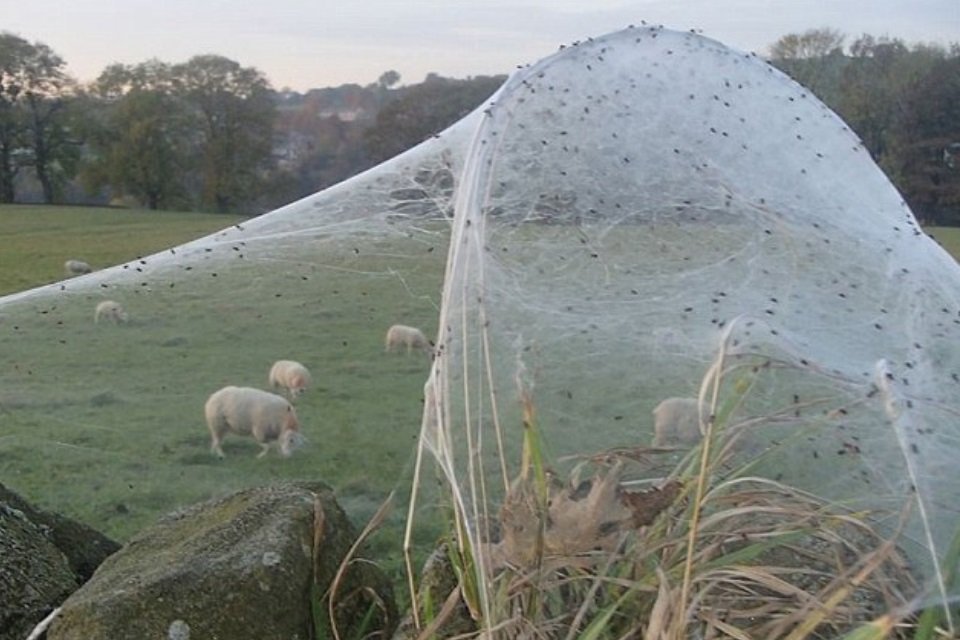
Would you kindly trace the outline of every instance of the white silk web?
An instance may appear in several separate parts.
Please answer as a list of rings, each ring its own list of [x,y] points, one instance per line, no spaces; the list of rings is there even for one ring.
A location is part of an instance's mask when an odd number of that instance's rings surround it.
[[[901,198],[843,122],[810,93],[761,60],[691,33],[643,27],[580,43],[514,74],[492,99],[468,151],[457,199],[436,359],[426,396],[436,400],[423,425],[423,444],[441,463],[465,522],[483,523],[520,463],[522,417],[516,377],[533,396],[546,445],[554,460],[649,442],[652,408],[666,396],[697,396],[701,380],[724,343],[733,370],[749,377],[750,390],[730,422],[749,428],[740,444],[739,461],[754,460],[753,472],[799,487],[854,509],[868,509],[892,530],[905,504],[913,504],[903,543],[918,564],[932,570],[942,559],[958,527],[958,483],[953,472],[959,432],[957,392],[960,381],[960,269],[920,228]]]
[[[430,365],[425,354],[384,353],[384,334],[394,322],[416,326],[435,334],[453,203],[454,176],[462,171],[461,154],[473,127],[467,120],[425,144],[347,182],[205,238],[108,269],[0,299],[0,482],[44,507],[75,517],[121,540],[152,522],[161,513],[238,488],[283,479],[324,479],[337,488],[341,502],[358,522],[368,518],[391,491],[404,485],[422,413],[422,387]],[[267,374],[274,360],[295,359],[310,368],[315,385],[295,401],[306,444],[287,460],[255,459],[258,447],[240,437],[227,437],[223,465],[212,456],[202,408],[208,395],[227,384],[269,389]],[[104,300],[115,300],[127,311],[127,323],[94,322],[94,308]]]
[[[732,420],[747,425],[741,455],[756,459],[755,471],[852,507],[871,509],[892,527],[904,503],[914,502],[903,545],[926,570],[942,560],[959,524],[960,480],[953,471],[960,438],[960,268],[923,233],[903,201],[842,121],[808,92],[764,62],[695,34],[652,28],[633,28],[569,47],[514,74],[489,103],[438,137],[354,179],[219,234],[134,262],[0,300],[0,481],[41,503],[123,538],[165,510],[233,488],[279,478],[325,477],[359,519],[408,476],[408,463],[416,442],[439,466],[466,523],[479,527],[519,463],[522,418],[517,384],[532,395],[551,460],[650,442],[652,410],[663,397],[695,395],[722,342],[751,387]],[[201,416],[205,397],[224,384],[264,386],[270,362],[294,358],[310,366],[318,385],[297,403],[309,444],[282,464],[259,464],[241,444],[226,447],[227,464],[213,462]],[[416,324],[437,338],[434,363],[383,353],[383,334],[392,323]],[[92,308],[107,297],[123,303],[131,319],[123,326],[94,325]],[[426,378],[426,410],[419,402]]]

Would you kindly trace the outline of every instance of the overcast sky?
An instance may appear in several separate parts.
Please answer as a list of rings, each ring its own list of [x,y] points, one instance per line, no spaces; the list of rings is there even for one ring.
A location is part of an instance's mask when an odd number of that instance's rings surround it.
[[[67,61],[69,73],[81,81],[93,80],[110,62],[133,64],[153,58],[176,64],[202,53],[216,53],[261,70],[277,89],[288,87],[299,91],[351,82],[368,85],[388,69],[399,71],[403,84],[420,82],[429,71],[452,77],[507,73],[518,65],[533,62],[555,51],[559,44],[616,30],[643,21],[681,30],[694,28],[732,47],[762,54],[782,35],[827,26],[847,34],[847,42],[864,33],[901,38],[907,42],[960,43],[960,0],[193,0],[0,0],[0,29],[48,45]]]

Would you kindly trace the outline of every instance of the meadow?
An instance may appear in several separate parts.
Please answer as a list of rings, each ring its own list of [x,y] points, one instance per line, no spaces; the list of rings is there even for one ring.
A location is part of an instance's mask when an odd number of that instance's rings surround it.
[[[421,259],[396,262],[395,257],[356,256],[352,248],[286,248],[278,252],[248,246],[243,254],[230,249],[152,268],[138,258],[238,222],[229,216],[21,207],[0,208],[2,291],[57,281],[65,257],[80,257],[99,267],[132,259],[126,269],[72,279],[25,300],[8,300],[0,308],[0,482],[44,508],[73,517],[122,542],[166,512],[240,488],[281,480],[323,480],[336,489],[341,504],[360,526],[395,489],[399,505],[381,541],[396,553],[422,411],[423,386],[430,362],[425,353],[384,353],[384,333],[395,321],[420,326],[428,336],[435,334],[446,239]],[[212,457],[202,409],[208,394],[227,384],[266,388],[269,365],[281,357],[299,360],[312,370],[315,385],[295,403],[307,444],[285,460],[274,451],[260,460],[253,440],[228,436],[225,461]],[[93,323],[93,306],[107,296],[122,302],[131,316],[128,324]]]
[[[444,229],[428,247],[400,240],[386,242],[359,256],[356,248],[308,238],[275,248],[232,245],[183,267],[175,262],[150,268],[138,258],[243,221],[222,215],[58,207],[0,206],[0,292],[8,293],[61,280],[63,259],[81,258],[100,268],[129,261],[133,268],[119,276],[30,298],[0,306],[0,482],[43,507],[66,514],[123,541],[166,512],[243,487],[279,480],[323,480],[329,483],[354,521],[362,524],[392,491],[398,492],[396,513],[374,544],[395,560],[399,550],[404,502],[408,496],[429,360],[421,354],[384,354],[383,334],[394,321],[420,326],[429,337],[435,334],[446,251]],[[253,441],[227,437],[225,461],[212,457],[201,410],[208,394],[227,383],[265,388],[268,366],[279,357],[302,361],[313,371],[315,386],[296,403],[308,444],[284,461],[274,452],[260,460]],[[131,314],[130,323],[118,326],[92,323],[93,306],[107,295],[121,300]],[[931,234],[954,255],[960,254],[960,229],[931,229]],[[420,529],[422,546],[429,549],[442,527]],[[604,395],[577,389],[577,397],[602,406]]]
[[[46,206],[42,205],[0,205],[0,296],[57,281],[64,277],[63,261],[70,258],[85,260],[97,269],[117,264],[173,246],[242,221],[244,217],[231,215],[181,212],[154,212],[119,208]]]
[[[928,227],[924,230],[949,253],[956,259],[960,260],[960,228],[954,227]]]

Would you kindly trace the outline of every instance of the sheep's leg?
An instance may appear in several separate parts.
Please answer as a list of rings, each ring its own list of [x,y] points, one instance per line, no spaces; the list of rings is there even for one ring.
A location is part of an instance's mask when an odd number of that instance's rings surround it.
[[[267,453],[269,450],[269,444],[267,443],[260,443],[262,450],[257,456],[258,459],[264,457]]]
[[[217,457],[221,459],[225,458],[225,454],[222,449],[220,442],[218,438],[214,437],[212,441],[211,448],[211,453]]]

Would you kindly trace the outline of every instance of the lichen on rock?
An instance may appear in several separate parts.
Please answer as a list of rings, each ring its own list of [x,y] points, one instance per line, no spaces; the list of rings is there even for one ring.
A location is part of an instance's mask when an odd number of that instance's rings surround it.
[[[16,493],[0,484],[0,640],[22,640],[31,629],[91,575],[104,558],[120,547],[116,543],[87,526],[64,517],[37,509]]]
[[[353,528],[328,487],[319,482],[251,488],[168,515],[139,534],[102,566],[91,581],[68,599],[48,635],[51,640],[139,638],[253,638],[304,639],[313,637],[312,599],[316,595],[315,568],[330,579],[329,566],[337,567],[356,537]],[[318,508],[323,514],[322,548],[314,549],[314,525]],[[384,592],[383,584],[373,588]],[[315,563],[315,554],[324,560]]]

